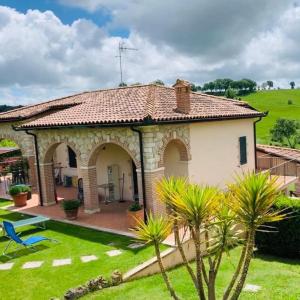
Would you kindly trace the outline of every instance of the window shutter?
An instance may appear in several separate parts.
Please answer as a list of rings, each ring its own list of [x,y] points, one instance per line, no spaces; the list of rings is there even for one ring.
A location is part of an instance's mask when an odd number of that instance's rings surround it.
[[[243,136],[239,138],[240,155],[240,164],[242,165],[247,163],[247,143],[246,136]]]
[[[69,163],[69,167],[73,168],[77,168],[77,163],[76,154],[68,145],[68,151]]]

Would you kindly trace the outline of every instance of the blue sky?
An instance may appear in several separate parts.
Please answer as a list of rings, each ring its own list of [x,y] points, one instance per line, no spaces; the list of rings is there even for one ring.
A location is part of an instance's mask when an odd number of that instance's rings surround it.
[[[217,78],[230,78],[234,79],[251,78],[260,84],[271,79],[275,87],[286,88],[291,80],[296,82],[296,87],[300,86],[300,57],[299,53],[300,35],[300,6],[295,4],[298,0],[229,0],[190,0],[186,2],[177,0],[13,0],[0,0],[0,104],[27,104],[89,90],[118,86],[120,79],[119,66],[117,57],[119,41],[128,46],[139,50],[123,52],[123,77],[126,84],[147,83],[159,79],[171,86],[179,77],[199,85]]]
[[[18,12],[26,13],[28,9],[36,9],[42,12],[49,10],[53,11],[56,16],[65,24],[71,24],[75,21],[79,19],[87,19],[92,21],[99,26],[102,27],[108,24],[112,19],[111,14],[109,10],[104,8],[91,12],[82,8],[73,6],[67,6],[62,4],[58,1],[54,0],[0,0],[0,5],[9,6],[7,7],[15,8]],[[128,37],[128,28],[122,27],[109,30],[110,35],[115,36]]]

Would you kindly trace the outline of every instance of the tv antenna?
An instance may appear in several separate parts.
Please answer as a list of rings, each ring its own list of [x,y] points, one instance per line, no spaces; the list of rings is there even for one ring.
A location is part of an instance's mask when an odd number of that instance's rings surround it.
[[[118,49],[119,55],[115,56],[118,58],[119,58],[120,77],[120,83],[123,83],[123,74],[122,57],[122,53],[123,53],[127,50],[133,51],[137,51],[139,50],[135,48],[131,48],[127,47],[126,46],[124,42],[119,42]]]

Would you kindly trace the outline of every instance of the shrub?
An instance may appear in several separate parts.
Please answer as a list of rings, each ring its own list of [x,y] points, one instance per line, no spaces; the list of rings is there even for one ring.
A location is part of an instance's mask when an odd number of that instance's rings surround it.
[[[142,206],[138,203],[140,202],[136,201],[134,203],[129,206],[128,210],[133,212],[138,211],[142,209]]]
[[[293,102],[290,98],[288,101],[288,105],[292,105],[293,103]]]
[[[276,231],[272,233],[268,232],[257,232],[256,237],[256,245],[259,251],[266,254],[270,254],[288,258],[300,258],[300,199],[294,199],[282,196],[276,204],[276,208],[286,210],[287,213],[290,213],[289,217],[281,221],[267,225],[276,227]]]
[[[9,194],[12,196],[17,195],[23,192],[30,192],[31,190],[29,186],[25,185],[14,185],[9,188]]]
[[[80,204],[80,200],[76,199],[71,199],[73,200],[63,200],[61,203],[62,208],[65,210],[74,210],[78,208],[79,208]]]
[[[22,187],[20,186],[11,186],[9,189],[9,194],[12,196],[18,195],[18,194],[22,193]]]

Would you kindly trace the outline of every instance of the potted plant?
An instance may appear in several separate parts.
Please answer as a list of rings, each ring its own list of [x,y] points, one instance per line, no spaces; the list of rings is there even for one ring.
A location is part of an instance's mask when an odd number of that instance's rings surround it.
[[[77,219],[79,206],[80,206],[80,200],[76,199],[71,199],[73,200],[63,200],[61,204],[64,211],[67,219],[69,220],[73,220]]]
[[[144,213],[143,208],[138,201],[134,201],[134,203],[130,205],[127,211],[127,216],[128,220],[129,228],[133,228],[137,226],[137,220],[143,220],[144,218]]]
[[[12,197],[14,202],[14,205],[17,207],[21,207],[26,205],[27,198],[28,196],[28,192],[30,192],[30,188],[28,186],[24,185],[14,185],[9,188],[9,193]]]

